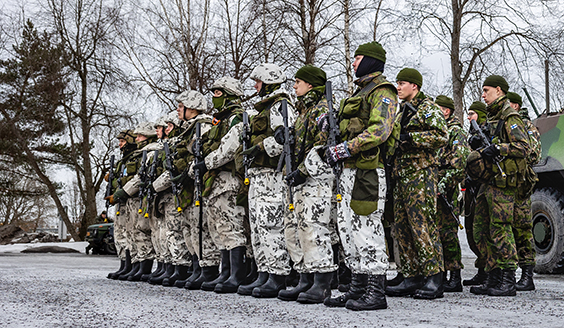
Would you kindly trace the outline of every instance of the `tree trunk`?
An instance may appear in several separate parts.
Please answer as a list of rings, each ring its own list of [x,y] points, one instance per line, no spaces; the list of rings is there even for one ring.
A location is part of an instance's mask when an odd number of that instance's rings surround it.
[[[453,97],[455,109],[454,114],[461,122],[464,114],[463,110],[464,88],[465,86],[462,80],[462,64],[460,61],[460,41],[461,35],[462,13],[462,9],[458,2],[460,0],[452,0],[453,26],[451,37],[451,49],[450,56],[453,91]]]

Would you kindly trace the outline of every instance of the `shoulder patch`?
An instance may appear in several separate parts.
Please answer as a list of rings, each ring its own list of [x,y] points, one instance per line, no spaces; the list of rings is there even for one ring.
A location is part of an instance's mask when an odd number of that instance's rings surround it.
[[[453,145],[455,145],[459,143],[459,141],[458,140],[454,140],[453,143]]]
[[[529,130],[528,133],[528,134],[533,135],[534,133],[534,132]]]
[[[386,97],[385,96],[382,100],[382,102],[389,105],[391,103],[391,99]]]
[[[433,115],[431,113],[427,113],[426,115],[425,113],[425,118],[428,118]]]
[[[516,124],[511,125],[510,127],[512,130],[518,127],[518,125]]]

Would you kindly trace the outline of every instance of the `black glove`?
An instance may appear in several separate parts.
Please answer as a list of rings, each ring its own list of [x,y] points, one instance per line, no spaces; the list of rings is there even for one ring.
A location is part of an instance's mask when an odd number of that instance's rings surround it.
[[[482,142],[481,138],[477,135],[473,135],[469,138],[468,142],[472,150],[475,150],[481,147],[482,143]]]
[[[494,158],[500,155],[500,151],[498,147],[498,145],[492,144],[486,148],[482,151],[482,157],[491,161]]]
[[[174,185],[179,185],[183,183],[186,177],[186,174],[180,174],[176,176],[175,175],[172,179],[171,177],[171,183],[176,184]]]
[[[404,133],[400,134],[400,141],[405,142],[411,142],[411,140],[412,140],[410,135],[408,134],[410,133]]]
[[[122,189],[118,189],[114,192],[113,197],[114,204],[116,202],[125,202],[129,197],[129,195]]]
[[[197,169],[198,170],[199,170],[200,175],[202,175],[209,170],[207,168],[204,160],[195,163],[193,168],[195,173]]]
[[[278,144],[283,145],[284,145],[285,140],[284,127],[282,126],[280,126],[276,128],[274,135],[275,140]]]
[[[291,186],[297,186],[306,182],[307,178],[307,176],[303,175],[300,170],[296,170],[292,172],[285,178],[288,180]]]
[[[261,146],[260,145],[256,145],[240,153],[243,155],[246,155],[252,158],[254,158],[259,155],[262,150]]]

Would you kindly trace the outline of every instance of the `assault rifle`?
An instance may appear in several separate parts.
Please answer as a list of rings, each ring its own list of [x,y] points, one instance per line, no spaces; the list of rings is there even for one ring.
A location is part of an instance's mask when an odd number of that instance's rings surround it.
[[[144,216],[149,218],[150,209],[151,211],[152,202],[156,195],[156,191],[151,186],[152,182],[156,180],[157,176],[157,169],[159,160],[158,155],[159,151],[155,150],[153,153],[153,161],[150,168],[146,181],[144,181],[145,187],[145,192],[147,205],[147,209]]]
[[[243,113],[243,125],[242,138],[242,151],[245,152],[249,148],[251,132],[250,130],[248,113],[245,110]],[[243,155],[244,175],[244,184],[249,186],[250,182],[248,176],[248,170],[253,158],[250,158],[249,155]]]
[[[201,173],[199,169],[195,169],[194,172],[194,204],[199,210],[198,228],[199,230],[199,258],[203,257],[202,256],[203,230],[203,208],[201,205],[203,184],[202,181]],[[199,162],[203,161],[202,149],[201,132],[201,123],[196,121],[195,128],[195,139],[193,147],[193,150],[195,158],[195,162]]]
[[[476,121],[477,120],[471,120],[470,123],[472,128],[476,134],[480,139],[482,144],[482,148],[486,148],[490,146],[491,144],[490,140],[488,139],[482,130],[478,125]],[[499,171],[504,179],[506,176],[499,163],[503,160],[503,158],[499,156],[495,158],[493,158],[493,163],[495,163],[498,168]],[[501,122],[497,124],[502,124]]]
[[[115,155],[111,155],[110,160],[110,165],[109,172],[108,183],[106,188],[105,197],[106,198],[112,195],[112,184],[114,177],[114,167]],[[110,199],[106,200],[106,213],[108,213],[108,211],[110,204]]]
[[[167,141],[165,141],[163,145],[164,145],[165,157],[165,168],[169,171],[171,183],[172,192],[176,207],[178,212],[182,212],[182,208],[180,207],[179,200],[179,193],[181,189],[178,183],[173,182],[174,174],[173,158],[174,154],[171,153]]]
[[[438,194],[439,196],[439,200],[441,200],[443,204],[450,213],[453,218],[454,218],[458,225],[461,230],[464,229],[464,228],[459,219],[455,214],[453,205],[448,201],[444,194]]]
[[[138,173],[140,179],[143,183],[148,180],[147,179],[147,167],[146,163],[147,157],[147,152],[145,149],[142,153],[142,159],[141,166]],[[138,211],[140,215],[142,212],[143,199],[145,195],[144,192],[145,192],[144,188],[140,188],[139,192],[139,196],[140,200]]]
[[[326,96],[328,107],[328,112],[327,116],[329,127],[329,132],[326,145],[331,148],[334,148],[340,140],[340,132],[339,127],[336,120],[336,114],[334,110],[333,104],[332,91],[332,85],[331,81],[327,81],[325,88]],[[340,186],[340,178],[342,171],[342,163],[336,162],[332,167],[333,172],[335,177],[336,191],[336,198],[337,202],[341,202],[342,196]]]
[[[278,172],[282,172],[282,166],[285,165],[286,169],[286,181],[288,188],[289,203],[288,208],[290,211],[294,211],[293,197],[292,186],[293,180],[288,178],[293,170],[293,148],[294,140],[291,131],[292,128],[289,126],[288,115],[288,107],[286,99],[282,99],[280,108],[280,112],[283,118],[284,130],[284,139],[283,152],[281,155],[277,170]]]

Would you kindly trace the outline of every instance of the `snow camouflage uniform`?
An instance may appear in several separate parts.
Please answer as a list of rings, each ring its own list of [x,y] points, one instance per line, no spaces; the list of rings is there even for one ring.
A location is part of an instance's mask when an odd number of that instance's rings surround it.
[[[402,275],[406,277],[414,277],[419,275],[432,276],[444,271],[443,254],[436,220],[437,180],[438,174],[436,154],[437,150],[448,142],[448,129],[444,116],[438,106],[420,91],[410,102],[417,110],[405,127],[405,131],[409,134],[411,141],[401,142],[393,166],[393,176],[395,180],[394,196],[395,236],[397,236]],[[400,121],[403,113],[397,117]]]
[[[347,147],[351,157],[344,160],[344,168],[340,179],[342,196],[342,200],[338,205],[339,210],[337,219],[339,234],[345,255],[345,264],[355,274],[384,275],[389,268],[384,229],[382,222],[387,187],[384,167],[385,155],[387,151],[386,142],[391,135],[396,115],[398,101],[396,88],[384,78],[381,72],[376,72],[365,75],[354,82],[358,87],[353,96],[342,101],[339,116],[341,138],[347,141]],[[375,201],[377,205],[376,210],[362,215],[356,213],[351,206],[356,183],[370,175],[372,181],[378,184],[375,190],[377,194]]]
[[[494,269],[511,270],[516,270],[518,262],[518,257],[513,227],[515,223],[516,214],[515,202],[524,186],[520,181],[527,173],[528,166],[526,158],[530,154],[529,137],[525,125],[515,110],[511,108],[506,96],[501,96],[488,107],[488,123],[489,135],[493,138],[491,143],[499,145],[500,155],[505,157],[499,164],[508,177],[503,178],[496,165],[492,165],[493,175],[489,182],[482,184],[477,194],[474,227],[474,238],[481,253],[486,255],[486,272]],[[498,136],[495,134],[499,120],[504,120],[504,124]]]
[[[437,154],[439,161],[438,186],[438,192],[444,195],[448,202],[451,204],[458,194],[459,184],[465,179],[465,171],[466,159],[469,153],[469,148],[467,142],[467,134],[463,129],[462,125],[452,113],[446,122],[448,127],[449,137],[448,144],[439,150]],[[450,211],[442,201],[438,199],[437,204],[437,215],[440,234],[440,239],[442,246],[445,270],[450,271],[462,269],[463,265],[461,259],[461,250],[458,235],[458,224],[454,219]]]
[[[249,207],[249,219],[253,252],[258,272],[265,272],[278,275],[286,275],[290,273],[289,257],[286,247],[284,232],[284,221],[286,216],[293,214],[285,210],[286,199],[281,195],[286,195],[286,186],[283,173],[276,170],[283,147],[274,140],[274,132],[278,127],[283,126],[283,119],[280,110],[280,102],[283,98],[288,100],[288,124],[291,125],[295,123],[296,113],[290,101],[290,97],[286,90],[281,88],[272,92],[264,99],[253,106],[259,112],[250,120],[251,136],[251,146],[259,145],[261,151],[254,159],[248,171],[250,182],[248,195]]]
[[[326,133],[319,130],[317,120],[328,111],[328,104],[324,95],[325,87],[321,86],[314,88],[304,95],[299,104],[302,108],[294,126],[295,136],[294,157],[297,168],[307,179],[304,183],[293,188],[295,209],[293,215],[286,216],[284,224],[284,231],[288,252],[294,263],[294,269],[300,273],[324,273],[336,271],[337,267],[333,262],[333,250],[331,246],[331,206],[334,178],[331,167],[321,159],[317,151],[325,143]]]

